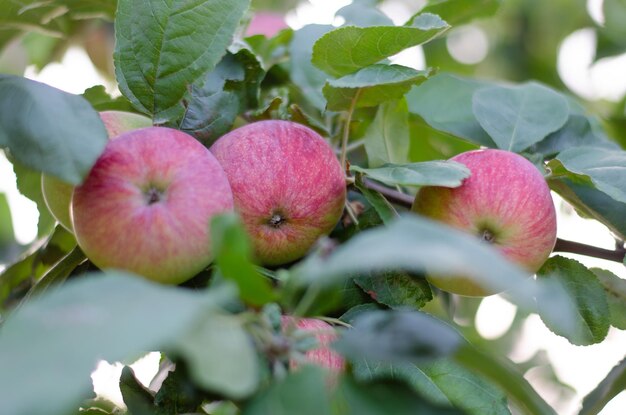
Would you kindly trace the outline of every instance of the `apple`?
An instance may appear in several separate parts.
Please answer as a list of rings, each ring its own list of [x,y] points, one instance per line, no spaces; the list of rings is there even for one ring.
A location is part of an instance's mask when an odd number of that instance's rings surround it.
[[[176,284],[186,281],[209,265],[212,260],[210,237],[210,222],[213,216],[233,209],[233,199],[226,175],[213,155],[200,143],[192,137],[178,130],[162,127],[149,127],[125,133],[110,141],[83,183],[74,190],[72,201],[73,224],[77,242],[88,258],[98,267],[124,269],[158,282]]]
[[[68,230],[72,231],[72,223],[70,215],[70,205],[74,186],[68,183],[62,181],[52,176],[42,174],[42,191],[45,203],[53,216],[60,224]],[[136,129],[150,126],[152,123],[150,119],[144,116],[132,113],[120,111],[104,111],[99,114],[104,124],[110,139],[114,138],[124,132]]]
[[[289,27],[286,23],[283,15],[277,13],[267,12],[256,12],[253,16],[249,23],[244,36],[263,35],[269,38],[275,36],[280,31]]]
[[[322,137],[310,128],[293,122],[278,120],[267,120],[252,123],[236,129],[218,139],[210,149],[224,168],[232,188],[235,206],[253,243],[257,260],[265,265],[274,266],[291,262],[303,256],[320,236],[329,234],[341,217],[346,199],[346,189],[344,173],[332,149]]]
[[[475,235],[495,247],[507,258],[533,273],[539,269],[553,250],[556,240],[556,214],[549,187],[539,170],[524,157],[509,151],[493,149],[468,151],[450,159],[467,166],[472,173],[458,188],[424,187],[419,190],[412,207],[413,211]],[[482,296],[494,294],[492,290],[482,287],[462,276],[455,277],[429,276],[429,281],[443,290],[466,296]]]
[[[310,363],[329,369],[333,372],[338,373],[344,369],[344,361],[343,357],[331,348],[330,344],[337,339],[337,334],[331,325],[322,320],[310,318],[303,318],[299,319],[289,316],[281,316],[281,323],[283,332],[286,332],[293,328],[314,336],[317,341],[317,347],[305,352],[305,360]],[[297,369],[299,363],[291,359],[290,364],[290,369]]]

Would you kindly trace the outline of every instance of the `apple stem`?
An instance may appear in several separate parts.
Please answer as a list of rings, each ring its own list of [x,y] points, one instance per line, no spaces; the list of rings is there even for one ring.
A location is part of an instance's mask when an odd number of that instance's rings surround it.
[[[350,133],[350,127],[354,110],[360,94],[361,89],[358,89],[356,93],[351,102],[349,109],[347,113],[346,123],[343,132],[340,159],[340,163],[345,172],[347,171],[346,158],[348,146],[348,142]]]

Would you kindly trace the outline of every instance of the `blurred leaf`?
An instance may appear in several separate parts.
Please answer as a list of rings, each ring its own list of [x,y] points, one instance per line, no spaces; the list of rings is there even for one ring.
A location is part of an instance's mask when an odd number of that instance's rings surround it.
[[[406,95],[409,111],[422,117],[429,125],[438,130],[444,131],[477,144],[489,147],[497,147],[476,119],[472,109],[472,97],[475,91],[489,85],[487,83],[446,73],[440,73],[430,78],[422,84],[414,88]]]
[[[472,99],[474,113],[479,123],[501,149],[519,152],[540,141],[548,135],[563,127],[568,118],[569,108],[567,101],[563,96],[544,86],[533,82],[511,87],[504,87],[500,86],[481,89],[475,92]]]
[[[206,314],[202,321],[177,340],[177,348],[186,358],[191,376],[199,386],[226,396],[239,399],[246,397],[256,390],[260,377],[258,372],[259,364],[254,346],[246,331],[242,321],[236,317],[212,312]]]
[[[119,383],[120,390],[125,404],[132,415],[156,415],[160,413],[154,405],[154,398],[150,390],[143,386],[136,378],[133,369],[128,366],[124,366],[121,375]]]
[[[10,42],[3,48],[1,43],[2,41],[2,35],[0,34],[0,73],[20,76],[23,75],[29,63],[29,58],[21,40],[22,39],[15,39]]]
[[[626,21],[626,0],[604,0],[602,4],[602,9],[604,20],[604,32],[607,36],[624,47],[626,35],[626,28],[624,25],[624,21]]]
[[[35,298],[18,309],[4,322],[0,336],[0,367],[0,398],[5,412],[13,414],[30,414],[63,415],[80,402],[91,389],[90,375],[99,359],[114,361],[135,357],[141,352],[171,345],[196,323],[198,315],[215,305],[216,295],[209,295],[205,292],[195,292],[149,282],[139,277],[119,272],[110,272],[103,274],[82,276],[43,296]],[[32,377],[32,371],[24,368],[37,368],[38,376]]]
[[[12,157],[29,168],[49,173],[72,184],[79,184],[87,174],[106,145],[107,134],[103,124],[95,110],[82,97],[70,94],[44,84],[19,77],[0,74],[0,147],[9,149]]]
[[[597,268],[593,268],[589,269],[595,274],[606,293],[610,312],[611,325],[622,330],[626,330],[626,281],[609,271]]]
[[[252,257],[252,247],[248,236],[237,214],[223,214],[213,217],[211,225],[211,238],[213,245],[212,251],[215,256],[215,263],[224,278],[234,281],[238,286],[242,300],[254,305],[262,305],[275,299],[275,295],[269,282],[250,261]]]
[[[246,403],[241,412],[242,415],[320,415],[332,415],[331,410],[328,385],[325,370],[314,366],[303,366],[280,381],[274,382],[267,388],[259,393]]]
[[[93,107],[96,111],[106,111],[113,110],[129,112],[134,112],[134,109],[132,105],[126,98],[122,96],[115,98],[111,97],[106,91],[104,85],[97,85],[90,88],[86,89],[82,95]]]
[[[168,372],[166,377],[155,396],[154,401],[155,405],[159,407],[164,415],[173,414],[179,412],[185,413],[195,411],[202,403],[205,398],[205,394],[195,385],[186,370],[183,370],[185,366],[178,362],[174,370]]]
[[[344,332],[339,340],[332,345],[348,359],[352,361],[357,361],[364,359],[375,361],[405,363],[412,363],[454,354],[462,341],[461,337],[454,329],[443,322],[427,314],[418,311],[402,310],[368,311],[359,314],[352,323],[353,329]],[[429,333],[428,337],[423,335]]]
[[[368,161],[369,168],[375,168],[387,163],[402,164],[408,162],[408,156],[410,144],[410,140],[408,124],[408,117],[406,100],[402,99],[394,102],[389,102],[379,106],[374,119],[367,129],[363,138]]]
[[[491,16],[496,12],[500,5],[501,0],[429,0],[426,6],[420,10],[420,13],[430,13],[438,15],[450,25],[455,26],[470,22],[475,19]]]
[[[25,166],[15,160],[11,160],[13,165],[13,170],[16,176],[16,181],[17,187],[20,193],[35,203],[39,214],[37,226],[38,230],[38,237],[41,237],[49,233],[56,223],[56,219],[51,214],[47,206],[42,192],[41,177],[41,173]]]
[[[376,7],[378,0],[356,0],[350,4],[341,8],[336,12],[336,16],[342,17],[345,21],[344,25],[363,27],[376,26],[393,26],[393,21]]]
[[[13,221],[10,209],[6,195],[4,193],[0,193],[0,264],[3,264],[14,257],[20,251],[20,245],[15,240],[15,236],[13,226]]]
[[[429,75],[429,71],[418,71],[414,69],[398,65],[375,64],[363,68],[354,73],[349,74],[337,79],[332,79],[326,82],[323,89],[323,94],[327,101],[327,109],[334,111],[348,110],[353,104],[357,107],[370,107],[379,105],[388,101],[397,100],[407,93],[413,85],[424,81]],[[397,109],[402,112],[402,107]]]
[[[371,169],[367,169],[352,165],[349,170],[362,173],[372,179],[377,180],[392,186],[396,185],[405,186],[440,186],[453,188],[461,185],[464,179],[470,177],[470,172],[468,168],[462,164],[452,161],[430,161],[403,165],[389,164],[385,164],[380,167]]]
[[[506,396],[502,391],[471,371],[448,359],[438,359],[433,361],[423,362],[416,364],[384,364],[373,362],[357,362],[354,369],[355,375],[358,379],[392,378],[405,381],[416,391],[434,403],[443,406],[459,408],[469,415],[511,415]]]
[[[379,26],[362,28],[353,26],[344,27],[333,30],[320,38],[313,47],[312,63],[320,69],[333,76],[340,77],[357,71],[398,53],[407,48],[424,43],[436,37],[444,32],[449,28],[448,24],[437,16],[430,14],[423,14],[413,17],[405,26]]]
[[[564,333],[558,325],[553,325],[551,320],[543,318],[544,303],[552,301],[549,297],[537,297],[538,313],[548,328],[553,332],[564,337],[574,345],[587,345],[601,342],[607,335],[610,323],[608,302],[605,291],[595,275],[582,264],[574,260],[559,256],[549,258],[537,273],[538,279],[558,281],[569,293],[572,305],[577,311],[577,330],[570,333]]]
[[[378,192],[364,185],[362,175],[357,174],[355,185],[361,192],[365,198],[375,210],[383,223],[387,224],[398,217],[398,213],[390,203]]]
[[[87,259],[85,255],[77,245],[75,248],[57,262],[48,270],[41,277],[29,291],[24,300],[28,300],[32,295],[40,295],[52,287],[63,283],[76,268]]]
[[[619,364],[615,366],[593,391],[592,391],[584,398],[581,411],[580,410],[579,415],[594,415],[599,414],[606,404],[612,399],[626,389],[626,359],[623,359]]]
[[[355,278],[355,283],[360,287],[374,300],[379,303],[394,309],[405,307],[416,309],[422,308],[425,304],[433,299],[433,296],[429,284],[425,279],[410,275],[404,272],[394,272],[390,271],[373,276]]]
[[[121,91],[140,112],[151,115],[155,124],[163,124],[182,118],[185,110],[181,102],[188,94],[188,87],[209,71],[213,69],[225,53],[239,22],[249,5],[249,0],[195,0],[191,2],[179,0],[166,3],[143,0],[139,1],[119,0],[115,22],[116,44],[114,56],[117,80]]]

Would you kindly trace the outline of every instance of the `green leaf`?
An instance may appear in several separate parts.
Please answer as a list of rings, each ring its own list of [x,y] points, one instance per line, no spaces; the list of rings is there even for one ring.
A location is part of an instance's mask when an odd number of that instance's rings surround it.
[[[10,209],[6,195],[4,193],[0,193],[0,264],[4,264],[11,258],[18,253],[20,248],[16,241],[13,226],[13,221]]]
[[[250,240],[237,215],[233,214],[223,214],[213,218],[211,225],[211,237],[215,259],[215,263],[223,277],[234,281],[238,286],[242,300],[254,305],[261,305],[274,300],[275,295],[269,282],[257,269],[250,261],[252,254],[252,250]]]
[[[591,268],[590,270],[595,274],[606,293],[610,312],[611,325],[622,330],[626,330],[626,281],[609,271],[597,268]]]
[[[407,48],[424,43],[440,35],[448,29],[449,25],[437,16],[430,14],[422,14],[414,17],[404,26],[378,26],[366,28],[351,26],[336,29],[322,36],[313,47],[312,63],[320,69],[335,77],[340,77],[357,71],[398,53]]]
[[[368,379],[387,378],[403,380],[419,393],[428,398],[431,402],[444,406],[453,406],[462,410],[469,415],[510,415],[507,399],[503,392],[480,376],[452,361],[447,359],[439,359],[432,361],[423,362],[416,364],[384,364],[373,362],[357,362],[354,369],[357,379]]]
[[[57,221],[51,214],[47,206],[42,192],[41,173],[25,166],[15,160],[11,160],[16,178],[17,187],[20,193],[35,203],[39,214],[37,224],[39,237],[49,234]]]
[[[595,275],[582,264],[574,260],[559,256],[554,256],[547,261],[537,273],[538,279],[557,281],[566,289],[570,295],[571,303],[570,308],[574,308],[577,312],[577,330],[565,334],[558,325],[554,325],[550,319],[543,316],[543,310],[551,300],[549,297],[537,297],[537,304],[538,313],[548,328],[556,334],[566,337],[574,345],[588,345],[601,342],[607,335],[610,323],[609,314],[609,308],[605,291]]]
[[[516,152],[522,151],[545,138],[549,134],[555,132],[567,122],[569,115],[569,108],[567,100],[561,95],[546,87],[534,82],[530,82],[522,85],[510,87],[499,86],[481,89],[475,92],[473,98],[473,110],[477,120],[484,129],[492,138],[499,148]]]
[[[619,202],[626,203],[626,156],[626,151],[622,151],[613,149],[596,147],[578,147],[565,150],[560,153],[557,158],[568,171],[579,175],[583,175],[588,177],[597,189],[605,193],[614,199]]]
[[[496,12],[500,5],[501,0],[429,0],[426,6],[419,11],[422,13],[432,13],[438,15],[450,25],[455,26],[470,22],[475,19],[491,16]]]
[[[105,274],[86,275],[25,304],[7,318],[0,332],[0,399],[4,411],[13,414],[65,415],[91,391],[90,374],[94,369],[98,360],[117,361],[135,357],[146,350],[153,350],[170,345],[194,325],[198,315],[215,304],[216,296],[153,283],[136,276],[119,272],[109,272]],[[32,372],[23,368],[36,367],[38,376],[32,376]]]
[[[454,353],[462,342],[461,336],[451,327],[434,317],[418,311],[403,310],[365,311],[358,315],[352,324],[354,328],[343,332],[339,340],[332,345],[348,359],[352,361],[357,361],[364,359],[375,361],[405,363],[417,362],[450,355]],[[428,337],[423,335],[429,333]]]
[[[32,295],[39,295],[45,292],[52,287],[63,283],[76,268],[87,259],[85,255],[77,245],[76,247],[52,266],[39,280],[28,293],[24,300],[28,300]]]
[[[136,378],[132,368],[128,366],[124,366],[121,375],[119,383],[121,393],[125,404],[132,415],[156,415],[157,409],[154,405],[154,398],[150,390],[144,387]]]
[[[205,398],[206,392],[199,389],[193,382],[187,370],[185,370],[185,366],[180,365],[176,367],[174,371],[169,371],[169,367],[172,363],[168,362],[160,367],[168,371],[167,376],[156,394],[154,398],[154,403],[160,408],[163,415],[167,415],[177,413],[191,413],[200,407]]]
[[[48,173],[72,184],[79,184],[87,174],[104,148],[108,139],[105,128],[97,113],[83,97],[70,94],[44,84],[19,77],[0,74],[0,147],[8,149],[14,159],[32,169]]]
[[[259,382],[259,364],[254,346],[246,331],[242,321],[234,316],[212,312],[206,314],[204,319],[200,322],[177,341],[177,348],[186,358],[191,376],[196,384],[204,388],[233,398],[240,399],[248,396],[255,391]]]
[[[578,415],[598,415],[608,402],[626,389],[626,358],[625,358],[609,372],[609,373],[594,390],[589,393],[583,400],[582,408]]]
[[[396,102],[389,102],[382,105],[378,108],[374,120],[368,127],[363,138],[369,166],[371,168],[375,168],[387,163],[402,164],[408,162],[408,157],[410,145],[410,140],[407,107],[406,100],[402,99]]]
[[[92,106],[96,111],[107,111],[111,110],[116,111],[134,112],[133,106],[126,98],[122,96],[115,98],[111,97],[106,91],[104,85],[99,85],[86,89],[82,95]]]
[[[470,177],[470,172],[468,168],[462,164],[452,161],[428,161],[401,165],[389,164],[385,164],[381,167],[372,169],[367,169],[354,165],[350,166],[350,170],[364,174],[370,178],[377,180],[392,186],[398,185],[403,186],[440,186],[453,188],[461,185],[464,179]]]
[[[344,25],[363,27],[376,26],[393,26],[393,21],[386,15],[376,7],[378,0],[357,0],[340,9],[336,12],[336,16],[342,17],[345,21]]]
[[[328,384],[324,369],[313,366],[303,366],[280,381],[274,382],[266,389],[251,399],[242,409],[242,415],[319,415],[332,415],[331,409]]]
[[[395,309],[405,307],[416,309],[422,308],[425,304],[433,299],[429,283],[423,278],[416,277],[403,272],[385,272],[379,275],[355,278],[355,283],[373,299],[379,303]]]
[[[362,174],[357,174],[355,182],[355,186],[359,189],[364,197],[371,205],[379,216],[383,223],[387,224],[398,217],[398,213],[388,200],[378,192],[364,185]]]
[[[603,23],[604,28],[603,32],[614,41],[623,46],[624,46],[624,39],[626,36],[626,29],[623,23],[626,18],[626,2],[623,0],[604,0],[602,6],[603,15],[605,20]]]
[[[430,78],[422,84],[414,88],[406,95],[409,111],[420,116],[431,126],[436,129],[487,147],[497,147],[493,141],[477,121],[472,108],[472,97],[475,91],[490,84],[468,78],[464,78],[445,73],[441,73]]]
[[[338,79],[332,79],[326,82],[323,89],[323,93],[327,103],[326,109],[333,111],[347,110],[354,104],[357,108],[377,106],[388,101],[397,100],[407,93],[413,85],[423,81],[428,77],[429,71],[418,71],[414,69],[398,65],[375,64],[364,68],[355,73],[349,74]]]
[[[166,2],[119,0],[115,22],[116,44],[114,56],[117,80],[121,91],[140,112],[151,115],[156,124],[163,124],[182,118],[185,110],[181,102],[188,94],[188,86],[194,83],[205,73],[213,69],[225,53],[240,20],[249,6],[249,0],[173,0]]]

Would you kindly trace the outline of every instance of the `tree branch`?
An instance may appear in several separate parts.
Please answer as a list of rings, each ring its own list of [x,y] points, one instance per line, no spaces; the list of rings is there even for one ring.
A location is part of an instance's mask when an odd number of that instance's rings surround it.
[[[556,252],[564,252],[599,258],[622,263],[626,254],[626,248],[618,246],[615,250],[610,250],[572,241],[557,238],[556,244],[553,251]],[[412,206],[413,200],[413,196],[397,191],[367,179],[363,179],[363,184],[368,188],[377,191],[387,198],[392,203],[408,208]]]

